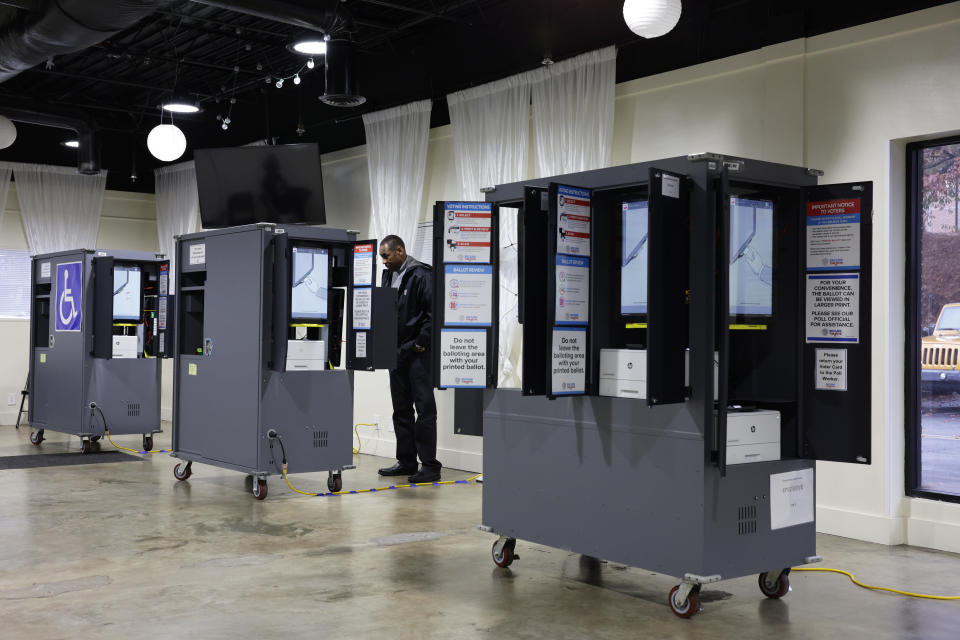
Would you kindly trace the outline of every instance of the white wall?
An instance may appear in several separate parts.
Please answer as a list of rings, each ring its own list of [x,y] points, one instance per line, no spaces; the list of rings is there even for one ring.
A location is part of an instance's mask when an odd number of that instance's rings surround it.
[[[824,169],[823,183],[863,180],[874,181],[873,401],[870,410],[873,437],[872,466],[825,463],[818,464],[818,528],[822,531],[889,544],[906,543],[960,552],[960,505],[904,498],[903,306],[904,294],[904,149],[907,141],[953,133],[960,128],[960,2],[809,39],[789,42],[734,57],[621,84],[617,88],[613,163],[622,164],[706,150]],[[323,166],[329,224],[370,234],[369,189],[364,146],[324,155]],[[385,373],[357,373],[355,417],[358,422],[372,422],[379,415],[380,429],[361,427],[364,451],[393,456],[390,395]],[[421,219],[428,219],[433,201],[460,198],[452,156],[452,138],[449,126],[431,130]],[[481,470],[481,439],[453,433],[451,392],[438,392],[439,427],[438,456],[447,467]],[[143,217],[114,207],[101,225],[101,246],[156,249],[156,234],[145,208]],[[19,390],[25,375],[27,323],[0,321],[0,393]],[[25,248],[12,192],[0,247]]]

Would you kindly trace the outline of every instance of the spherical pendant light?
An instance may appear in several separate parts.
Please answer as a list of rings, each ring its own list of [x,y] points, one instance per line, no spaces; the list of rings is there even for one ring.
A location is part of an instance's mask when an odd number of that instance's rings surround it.
[[[13,122],[7,117],[0,115],[0,149],[4,149],[10,147],[15,142],[17,135],[17,129]]]
[[[160,161],[169,162],[178,159],[184,152],[186,148],[186,139],[182,131],[176,126],[172,124],[160,124],[153,128],[147,136],[147,147],[151,154]]]
[[[676,25],[680,17],[682,8],[680,0],[625,0],[623,7],[623,17],[630,30],[643,38],[653,38],[662,36],[671,31]]]

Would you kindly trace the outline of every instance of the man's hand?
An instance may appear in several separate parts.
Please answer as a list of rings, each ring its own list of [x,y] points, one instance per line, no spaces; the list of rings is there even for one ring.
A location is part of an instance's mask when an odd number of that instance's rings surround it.
[[[415,344],[413,348],[416,353],[422,353],[426,351],[425,347],[418,345]]]

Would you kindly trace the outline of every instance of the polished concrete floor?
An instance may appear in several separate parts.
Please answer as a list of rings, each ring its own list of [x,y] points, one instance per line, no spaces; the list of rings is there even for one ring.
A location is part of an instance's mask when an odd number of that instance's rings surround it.
[[[868,638],[960,638],[960,602],[921,600],[862,590],[838,575],[793,573],[793,591],[778,602],[761,597],[754,577],[728,580],[703,589],[703,610],[689,621],[674,617],[665,596],[676,579],[519,541],[517,562],[510,569],[497,569],[489,558],[493,536],[479,531],[482,485],[452,485],[331,498],[312,498],[294,494],[272,477],[266,502],[254,501],[242,474],[197,464],[186,483],[173,479],[174,459],[159,454],[144,460],[119,463],[0,471],[0,638],[61,639],[128,638],[372,638],[390,640],[425,638]],[[960,594],[960,556],[920,549],[881,546],[821,535],[817,544],[827,566],[849,569],[866,582],[930,593]],[[375,472],[386,460],[362,454],[355,459],[359,469],[345,472],[345,488],[381,486]],[[29,430],[1,427],[0,456],[37,453],[28,441]],[[79,451],[78,439],[48,432],[43,452]],[[301,489],[325,491],[325,473],[292,476]],[[139,447],[139,437],[121,437],[120,443]],[[445,479],[466,478],[469,474],[447,470]],[[157,438],[158,447],[170,444],[166,433]]]

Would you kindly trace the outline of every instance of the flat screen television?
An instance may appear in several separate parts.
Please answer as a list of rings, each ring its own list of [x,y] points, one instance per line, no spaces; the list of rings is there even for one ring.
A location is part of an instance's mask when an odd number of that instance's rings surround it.
[[[773,228],[774,208],[773,201],[730,196],[730,263],[729,312],[731,316],[771,316],[773,309],[773,247],[774,237]]]
[[[622,202],[622,229],[620,307],[622,315],[639,315],[646,314],[648,297],[647,291],[648,281],[647,271],[648,259],[648,203],[645,199]]]
[[[218,228],[263,222],[282,224],[325,224],[326,220],[319,148],[317,144],[297,144],[272,146],[195,149],[195,158],[201,221],[204,228]]]
[[[114,265],[113,272],[113,319],[139,322],[141,318],[141,301],[142,297],[141,286],[141,271],[139,267],[133,266]]]
[[[327,249],[311,247],[296,246],[292,248],[291,318],[296,319],[322,320],[328,318],[329,255]]]

